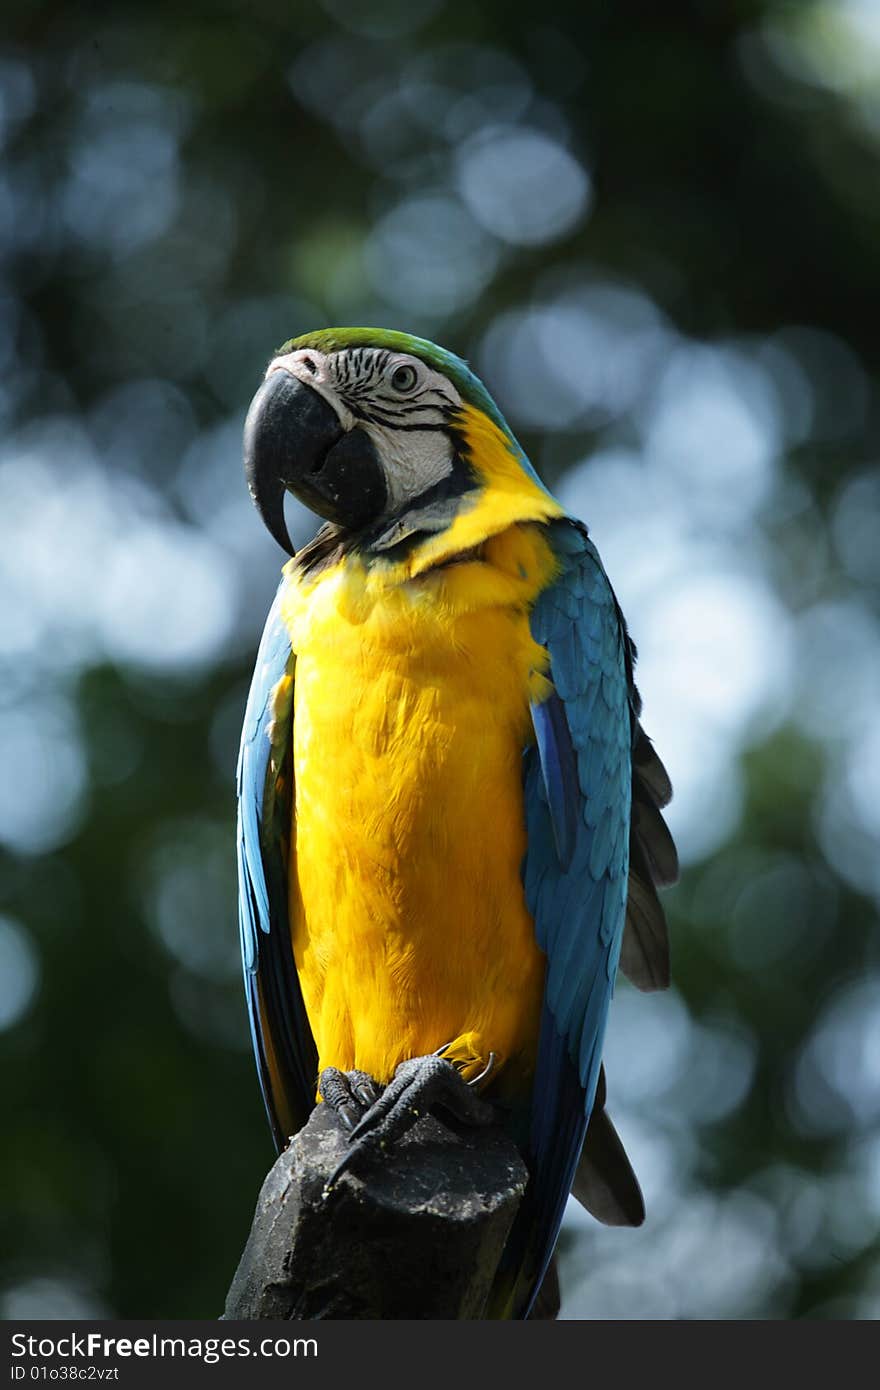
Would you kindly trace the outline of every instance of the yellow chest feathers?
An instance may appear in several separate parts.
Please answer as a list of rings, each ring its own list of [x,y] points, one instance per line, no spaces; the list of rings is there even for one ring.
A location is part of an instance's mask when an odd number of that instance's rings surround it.
[[[353,556],[313,579],[290,576],[283,607],[296,655],[294,710],[295,827],[291,840],[291,918],[295,958],[321,1066],[360,1067],[386,1081],[400,1060],[451,1044],[449,1055],[473,1075],[494,1050],[499,1064],[534,1048],[544,969],[523,898],[519,868],[525,848],[521,754],[530,737],[529,700],[545,692],[546,652],[531,639],[528,617],[531,602],[553,575],[554,563],[539,526],[517,525],[483,543],[477,555],[405,579],[397,565],[365,565]]]

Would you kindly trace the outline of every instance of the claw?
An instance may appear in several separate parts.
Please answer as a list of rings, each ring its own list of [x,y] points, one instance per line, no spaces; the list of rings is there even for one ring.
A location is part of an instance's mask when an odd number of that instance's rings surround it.
[[[486,1066],[477,1076],[472,1078],[467,1084],[471,1087],[475,1087],[488,1077],[494,1070],[497,1060],[497,1056],[495,1052],[490,1052]]]
[[[323,1196],[326,1197],[331,1193],[338,1179],[346,1171],[358,1150],[349,1150],[347,1154],[341,1159],[325,1183],[323,1189]]]
[[[351,1134],[354,1130],[361,1117],[361,1111],[354,1106],[344,1102],[342,1102],[334,1108],[345,1129]]]
[[[497,1054],[494,1052],[490,1052],[487,1063],[483,1070],[475,1077],[470,1080],[467,1084],[472,1087],[476,1086],[490,1075],[494,1071],[497,1061]],[[432,1055],[433,1057],[446,1059],[445,1054],[452,1045],[452,1041],[437,1049]],[[465,1065],[457,1062],[452,1064],[457,1067]]]
[[[379,1094],[376,1084],[367,1073],[355,1069],[346,1073],[334,1067],[327,1067],[320,1075],[318,1089],[324,1101],[338,1116],[345,1129],[350,1132],[354,1130],[362,1117],[364,1111],[374,1104]]]
[[[366,1080],[356,1082],[353,1087],[354,1092],[358,1099],[365,1108],[372,1106],[377,1100],[381,1094],[381,1090],[370,1077],[366,1077]]]

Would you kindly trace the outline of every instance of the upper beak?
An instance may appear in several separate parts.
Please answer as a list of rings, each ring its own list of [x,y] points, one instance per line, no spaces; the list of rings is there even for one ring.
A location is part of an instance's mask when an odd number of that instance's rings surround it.
[[[385,475],[370,438],[358,427],[346,432],[333,408],[319,393],[283,368],[272,372],[258,390],[250,406],[244,428],[244,465],[248,486],[255,505],[270,533],[289,554],[294,555],[284,516],[284,491],[291,490],[309,509],[347,529],[358,529],[380,516],[387,502]]]

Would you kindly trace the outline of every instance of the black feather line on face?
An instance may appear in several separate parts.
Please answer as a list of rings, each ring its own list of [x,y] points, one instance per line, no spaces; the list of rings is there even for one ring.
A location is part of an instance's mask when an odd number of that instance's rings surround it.
[[[397,420],[390,420],[368,412],[357,412],[357,417],[369,423],[378,424],[395,432],[408,433],[428,433],[432,431],[444,431],[444,427],[433,423],[402,423]]]
[[[447,424],[454,416],[459,408],[453,404],[433,402],[426,399],[415,399],[405,402],[371,402],[367,407],[355,404],[353,400],[346,399],[346,404],[356,418],[381,425],[389,429],[406,431],[420,430],[425,432],[433,430],[447,430]],[[427,410],[439,411],[443,417],[443,423],[433,419],[413,424],[404,423],[401,417],[414,415]]]
[[[394,355],[387,349],[356,348],[336,355],[334,362],[335,385],[346,407],[356,416],[389,428],[404,427],[398,424],[400,416],[423,410],[436,410],[445,418],[461,407],[451,388],[447,391],[440,382],[424,382],[415,395],[398,396],[386,380],[385,373],[394,360]],[[439,427],[436,419],[425,423],[424,428]]]

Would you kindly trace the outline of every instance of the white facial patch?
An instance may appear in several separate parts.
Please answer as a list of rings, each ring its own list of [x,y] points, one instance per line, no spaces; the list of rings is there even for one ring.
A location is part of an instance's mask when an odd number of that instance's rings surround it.
[[[393,513],[453,472],[455,448],[445,427],[450,412],[462,406],[461,396],[449,379],[414,356],[375,347],[352,347],[328,354],[307,347],[274,358],[266,375],[284,369],[322,396],[336,413],[344,430],[360,427],[373,440],[385,472],[388,491],[388,511]]]
[[[411,431],[406,432],[370,423],[362,423],[361,427],[372,439],[382,460],[386,476],[390,512],[397,512],[408,502],[419,496],[428,488],[452,472],[454,460],[453,444],[448,434],[439,429]]]

